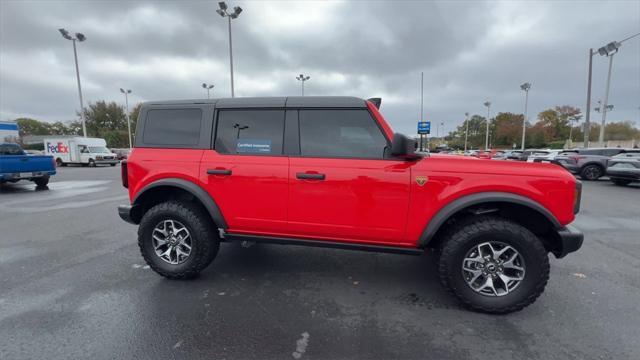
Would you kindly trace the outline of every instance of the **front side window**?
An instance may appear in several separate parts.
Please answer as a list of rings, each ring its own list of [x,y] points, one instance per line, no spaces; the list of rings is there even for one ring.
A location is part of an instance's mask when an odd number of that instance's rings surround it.
[[[282,155],[283,151],[284,122],[285,114],[283,110],[221,110],[218,115],[215,144],[215,150],[222,154],[234,154],[257,155]]]
[[[197,145],[199,141],[202,118],[202,109],[155,109],[148,111],[144,127],[143,142],[150,145],[181,146]]]
[[[387,139],[383,136],[382,132],[367,110],[350,109],[342,110],[301,110],[299,114],[301,155],[309,157],[332,157],[380,159],[384,158],[385,151],[388,145]]]

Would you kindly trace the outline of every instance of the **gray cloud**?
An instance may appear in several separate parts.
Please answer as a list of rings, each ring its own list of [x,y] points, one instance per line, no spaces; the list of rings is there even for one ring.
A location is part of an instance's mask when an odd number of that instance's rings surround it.
[[[525,81],[533,82],[530,98],[530,115],[556,105],[568,104],[585,108],[587,50],[640,31],[640,3],[631,1],[607,2],[481,2],[477,1],[437,2],[290,2],[232,2],[245,10],[233,24],[236,91],[239,96],[295,95],[300,91],[295,75],[301,72],[313,76],[306,86],[307,95],[353,95],[362,97],[383,96],[383,112],[396,130],[412,134],[420,113],[420,71],[425,72],[425,112],[427,120],[444,122],[447,130],[462,122],[464,112],[484,113],[482,102],[490,98],[493,111],[522,112],[524,98],[518,86]],[[229,96],[227,22],[215,13],[215,1],[0,1],[0,120],[26,116],[52,121],[73,119],[78,105],[71,43],[59,37],[57,27],[83,32],[89,39],[78,47],[85,100],[123,100],[118,88],[133,88],[133,101],[204,97],[201,82],[214,83],[214,96]],[[640,120],[640,37],[626,42],[615,57],[610,102],[616,105],[610,120]],[[607,60],[599,56],[594,58],[593,100],[603,97]]]

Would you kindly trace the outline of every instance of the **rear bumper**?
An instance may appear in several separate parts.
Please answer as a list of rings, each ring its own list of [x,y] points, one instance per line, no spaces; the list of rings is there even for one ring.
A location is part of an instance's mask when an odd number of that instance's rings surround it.
[[[139,224],[140,219],[138,215],[139,206],[135,205],[118,205],[118,213],[121,219],[131,224],[135,225]]]
[[[584,234],[578,229],[571,225],[567,225],[567,226],[559,230],[558,233],[560,240],[560,248],[553,251],[556,258],[561,258],[572,252],[574,252],[581,248],[584,238]]]

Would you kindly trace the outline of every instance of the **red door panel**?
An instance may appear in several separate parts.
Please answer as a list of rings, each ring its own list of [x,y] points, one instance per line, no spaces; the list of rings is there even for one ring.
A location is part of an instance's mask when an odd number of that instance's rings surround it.
[[[219,206],[228,226],[228,231],[254,233],[281,233],[286,226],[286,214],[288,183],[288,157],[278,156],[222,155],[213,150],[206,150],[203,156],[200,169],[200,175],[201,183]]]
[[[299,158],[290,159],[289,183],[289,231],[293,236],[338,239],[398,245],[403,242],[408,209],[410,174],[409,163],[404,161],[382,160]]]

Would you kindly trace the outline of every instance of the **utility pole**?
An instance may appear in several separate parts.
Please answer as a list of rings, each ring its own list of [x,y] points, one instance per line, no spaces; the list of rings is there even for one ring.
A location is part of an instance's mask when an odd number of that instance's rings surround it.
[[[128,133],[130,147],[129,147],[131,150],[132,146],[132,138],[130,122],[130,116],[128,102],[128,94],[132,93],[132,90],[128,89],[126,90],[122,88],[120,88],[120,92],[124,94],[125,96],[126,112],[127,117]]]
[[[466,116],[465,125],[465,135],[464,150],[466,153],[467,149],[468,131],[469,121],[469,113],[467,112],[465,112],[465,118]]]
[[[486,128],[485,146],[485,150],[488,150],[489,144],[489,124],[490,110],[491,102],[487,101],[483,104],[483,105],[487,107],[487,111]]]
[[[593,56],[595,53],[591,47],[589,50],[588,81],[587,90],[587,100],[585,117],[584,132],[584,147],[589,148],[590,119],[591,99],[592,70]]]
[[[524,151],[525,147],[525,141],[526,125],[527,121],[528,99],[528,93],[531,87],[531,83],[527,82],[523,84],[519,87],[524,91],[525,91],[525,105],[523,123],[522,139],[521,146],[521,150]]]
[[[424,74],[425,73],[421,72],[421,110],[419,122],[423,122],[424,120],[423,106],[424,102]],[[423,135],[421,132],[420,137],[420,151],[423,151]]]

